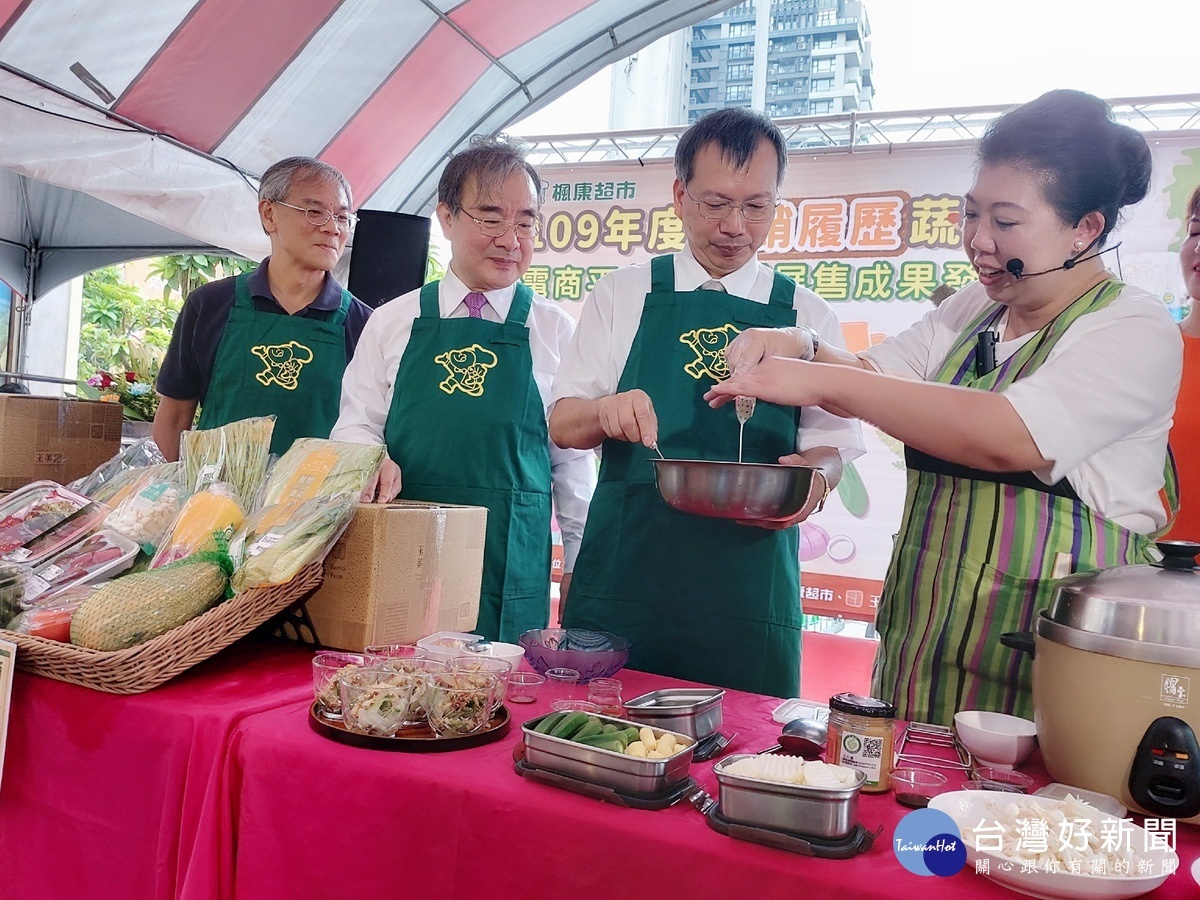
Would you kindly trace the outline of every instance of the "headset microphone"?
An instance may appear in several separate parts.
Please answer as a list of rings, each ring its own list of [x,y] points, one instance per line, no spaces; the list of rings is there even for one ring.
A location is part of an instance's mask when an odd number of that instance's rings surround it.
[[[1025,277],[1033,277],[1057,271],[1073,269],[1078,263],[1089,260],[1116,249],[1120,246],[1121,241],[1089,256],[1084,256],[1100,240],[1098,238],[1074,256],[1065,260],[1061,266],[1039,272],[1029,273],[1024,272],[1024,262],[1019,258],[1011,258],[1005,265],[1006,271],[1015,278],[1019,280]]]

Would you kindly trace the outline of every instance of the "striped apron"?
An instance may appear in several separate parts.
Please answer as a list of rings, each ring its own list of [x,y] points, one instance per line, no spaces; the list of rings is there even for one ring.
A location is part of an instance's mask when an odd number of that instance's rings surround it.
[[[1001,633],[1032,630],[1035,615],[1048,606],[1055,586],[1051,576],[1058,553],[1070,553],[1072,572],[1154,561],[1152,538],[1121,527],[1086,506],[1065,479],[1047,486],[1030,472],[992,473],[953,464],[908,448],[907,500],[876,619],[881,638],[873,673],[873,696],[894,702],[902,719],[948,725],[958,709],[980,709],[1033,717],[1030,658],[1000,645]],[[976,376],[975,356],[978,332],[995,327],[1005,309],[998,305],[987,309],[963,332],[932,381],[999,392],[1037,369],[1072,323],[1085,314],[1108,306],[1124,286],[1110,279],[1090,290],[992,372]]]

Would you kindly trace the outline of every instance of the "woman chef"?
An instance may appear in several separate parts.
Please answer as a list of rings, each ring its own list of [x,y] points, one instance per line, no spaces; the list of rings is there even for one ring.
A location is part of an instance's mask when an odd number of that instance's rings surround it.
[[[872,683],[876,696],[896,702],[899,715],[910,720],[947,723],[960,708],[995,710],[1029,716],[1032,710],[1029,663],[999,644],[1002,632],[1030,630],[1035,613],[1047,606],[1059,566],[1080,570],[1148,561],[1154,553],[1151,537],[1169,519],[1161,501],[1167,440],[1181,369],[1180,332],[1157,297],[1117,280],[1099,256],[1122,208],[1145,197],[1150,175],[1151,155],[1140,133],[1113,122],[1107,104],[1091,95],[1060,89],[1007,113],[992,124],[978,147],[978,173],[966,198],[962,240],[978,277],[906,331],[856,355],[821,345],[814,359],[804,331],[743,333],[729,348],[730,369],[745,372],[713,387],[708,396],[715,406],[742,394],[784,404],[813,405],[866,420],[906,444],[908,479],[906,504],[876,622],[881,636]]]

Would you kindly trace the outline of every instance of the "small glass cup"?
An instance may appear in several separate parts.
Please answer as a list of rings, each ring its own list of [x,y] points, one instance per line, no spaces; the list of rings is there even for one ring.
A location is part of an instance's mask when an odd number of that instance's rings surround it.
[[[393,659],[420,659],[428,657],[428,653],[422,648],[409,644],[370,645],[364,649],[364,655],[371,661],[385,661]]]
[[[622,683],[619,679],[601,677],[592,679],[588,684],[588,691],[587,700],[599,706],[603,714],[618,717],[623,716]]]
[[[576,696],[579,689],[580,671],[569,668],[559,667],[547,669],[545,673],[546,681],[546,689],[552,706],[555,701],[564,700],[582,699],[582,696]]]
[[[350,678],[343,678],[340,685],[343,721],[347,730],[360,734],[382,737],[393,737],[407,721],[412,700],[420,681],[420,677],[381,667],[360,670]]]
[[[432,658],[392,657],[378,665],[393,671],[417,676],[420,682],[414,694],[407,721],[408,724],[418,724],[427,722],[426,705],[428,697],[428,686],[424,678],[425,675],[446,673],[450,671],[448,664]]]
[[[1027,793],[1034,787],[1035,780],[1029,776],[1014,770],[988,766],[976,766],[973,772],[973,780],[978,785],[967,789],[975,789]]]
[[[537,698],[542,686],[546,681],[546,677],[535,672],[518,671],[510,674],[508,679],[507,698],[512,703],[533,703]]]
[[[552,702],[551,706],[554,711],[578,711],[590,714],[600,714],[601,710],[600,706],[594,703],[582,700],[568,700],[560,699]]]
[[[494,675],[497,681],[495,696],[493,700],[493,712],[504,702],[512,669],[512,663],[506,660],[492,657],[466,656],[452,658],[449,665],[452,672],[483,672]]]
[[[900,804],[914,808],[922,808],[927,806],[930,800],[944,789],[947,782],[946,776],[940,773],[916,768],[901,768],[893,770],[892,776],[894,797]]]
[[[427,690],[426,707],[430,727],[438,737],[451,737],[473,734],[486,728],[491,718],[497,680],[495,676],[484,672],[451,672],[447,673],[426,675]]]
[[[347,671],[353,672],[369,664],[363,654],[334,651],[323,651],[315,654],[312,661],[314,696],[320,717],[333,721],[340,721],[342,717],[342,709],[340,691],[341,676]]]

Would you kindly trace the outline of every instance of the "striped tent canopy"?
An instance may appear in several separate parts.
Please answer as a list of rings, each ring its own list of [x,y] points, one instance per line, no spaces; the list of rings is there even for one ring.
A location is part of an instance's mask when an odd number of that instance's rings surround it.
[[[733,5],[729,0],[94,0],[0,0],[0,167],[35,182],[86,194],[89,202],[76,208],[99,223],[89,230],[78,216],[59,215],[73,222],[72,242],[79,245],[105,242],[104,206],[115,206],[172,233],[175,240],[141,238],[147,246],[206,244],[256,256],[265,245],[254,214],[206,216],[206,204],[253,203],[254,177],[282,156],[314,155],[336,166],[350,178],[357,207],[427,213],[444,160],[476,134],[496,132],[561,95],[602,67],[669,33]],[[30,114],[52,108],[57,122],[43,130],[54,143],[52,164],[37,158],[40,125],[29,123]],[[75,273],[64,261],[53,278],[29,279],[35,296]],[[7,153],[1,145],[18,128],[27,140]],[[26,246],[50,247],[24,223]],[[208,177],[221,187],[207,200],[200,199]],[[26,205],[46,198],[18,187]],[[76,141],[87,158],[70,160]],[[0,239],[16,246],[0,221]],[[108,165],[104,151],[123,146]]]

